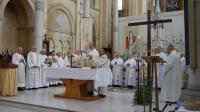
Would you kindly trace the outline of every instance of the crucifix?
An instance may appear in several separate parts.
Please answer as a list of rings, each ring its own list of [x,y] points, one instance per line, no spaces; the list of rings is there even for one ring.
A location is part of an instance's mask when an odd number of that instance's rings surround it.
[[[143,22],[131,23],[128,24],[128,26],[134,26],[147,25],[147,56],[151,56],[151,25],[153,24],[155,26],[160,23],[167,23],[172,22],[172,19],[157,20],[153,20],[152,22],[151,17],[151,11],[149,10],[147,10],[147,21]],[[152,88],[152,85],[151,78],[152,80],[150,73],[151,75],[151,65],[149,62],[147,65],[147,75],[148,83],[151,87]],[[156,103],[156,111],[159,111],[158,96],[158,92],[157,87],[155,87]],[[153,111],[152,110],[152,107],[151,106],[152,102],[151,100],[150,108],[149,107],[149,112]],[[151,99],[152,99],[152,92],[150,94]],[[152,90],[151,88],[151,92]]]
[[[73,58],[74,56],[71,52],[70,57],[70,67],[73,68]]]

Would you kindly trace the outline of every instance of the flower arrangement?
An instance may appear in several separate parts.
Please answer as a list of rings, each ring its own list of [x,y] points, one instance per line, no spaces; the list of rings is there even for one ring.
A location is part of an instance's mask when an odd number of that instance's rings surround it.
[[[54,59],[53,61],[53,58],[46,58],[45,63],[45,65],[46,63],[48,67],[51,67],[53,63]]]

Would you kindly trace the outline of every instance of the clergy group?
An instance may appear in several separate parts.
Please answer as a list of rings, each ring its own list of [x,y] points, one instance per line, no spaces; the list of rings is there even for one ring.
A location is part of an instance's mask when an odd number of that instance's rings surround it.
[[[18,47],[16,51],[12,57],[12,63],[18,65],[17,71],[17,75],[18,89],[20,91],[27,89],[28,90],[42,88],[46,88],[52,86],[62,85],[62,82],[59,80],[47,80],[46,75],[44,72],[44,67],[51,67],[58,68],[71,67],[72,65],[81,66],[81,67],[85,66],[84,60],[89,60],[93,63],[88,66],[97,66],[96,69],[101,68],[111,68],[113,73],[112,81],[111,86],[119,87],[123,86],[124,87],[132,88],[136,87],[138,83],[137,72],[138,69],[141,69],[141,67],[147,66],[147,63],[143,62],[142,64],[136,62],[136,58],[134,56],[130,56],[125,60],[121,58],[119,52],[114,52],[113,59],[110,60],[108,57],[108,48],[103,48],[100,54],[94,46],[94,44],[90,44],[88,50],[78,50],[73,52],[71,51],[64,53],[52,51],[48,54],[44,49],[38,52],[36,47],[32,45],[32,49],[27,55],[27,59],[24,58],[23,53],[23,47]],[[163,59],[167,63],[157,63],[158,85],[157,85],[161,90],[161,98],[165,101],[176,102],[181,92],[183,76],[185,69],[185,61],[184,54],[176,50],[173,45],[169,45],[165,51],[162,47],[157,47],[154,51],[154,55],[158,56]],[[108,89],[105,87],[101,87],[97,90],[98,94],[104,97],[105,91]],[[92,93],[94,92],[93,85],[88,85],[88,91]],[[139,64],[139,68],[138,67]]]

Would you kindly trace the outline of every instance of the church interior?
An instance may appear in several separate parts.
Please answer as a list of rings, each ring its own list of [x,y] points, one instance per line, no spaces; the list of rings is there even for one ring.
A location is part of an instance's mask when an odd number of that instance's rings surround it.
[[[0,112],[155,112],[200,112],[200,61],[199,57],[200,53],[198,49],[200,46],[200,24],[199,20],[200,16],[200,0],[0,0]]]

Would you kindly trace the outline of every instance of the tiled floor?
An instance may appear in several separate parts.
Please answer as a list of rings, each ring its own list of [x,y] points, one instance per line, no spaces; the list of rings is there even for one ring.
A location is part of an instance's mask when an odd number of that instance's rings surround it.
[[[107,92],[107,96],[106,98],[95,101],[84,101],[68,99],[56,98],[54,98],[54,94],[57,93],[61,93],[65,90],[64,89],[63,87],[50,87],[52,88],[33,90],[28,90],[21,92],[19,92],[18,96],[10,97],[0,97],[0,99],[11,101],[15,101],[18,102],[31,104],[43,106],[51,107],[69,110],[84,112],[143,112],[143,106],[132,106],[132,102],[134,90],[120,89],[116,89],[113,91],[109,91]],[[6,107],[0,107],[1,108],[8,108]],[[175,107],[171,107],[172,110]],[[12,111],[14,112],[18,112],[19,111]],[[11,111],[6,111],[9,112],[13,112]],[[21,111],[19,112],[24,112],[25,111]],[[162,106],[163,106],[162,102],[161,105]]]

